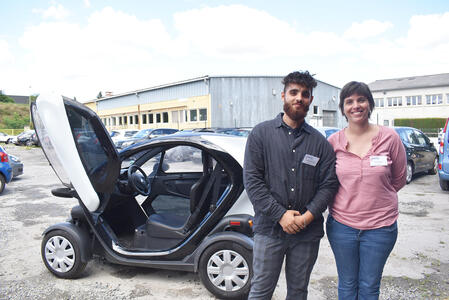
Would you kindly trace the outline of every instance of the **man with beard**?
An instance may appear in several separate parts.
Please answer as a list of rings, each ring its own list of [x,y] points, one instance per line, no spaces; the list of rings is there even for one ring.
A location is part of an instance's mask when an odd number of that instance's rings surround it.
[[[317,258],[320,240],[324,235],[322,214],[333,199],[338,187],[338,183],[335,172],[335,155],[332,147],[319,132],[304,121],[313,98],[312,93],[318,82],[307,72],[291,72],[283,79],[284,89],[282,95],[284,113],[280,113],[275,119],[263,122],[255,126],[248,138],[245,154],[244,169],[244,179],[245,187],[255,211],[254,224],[253,274],[249,299],[271,299],[278,280],[284,257],[287,286],[287,299],[307,299],[307,289],[311,272]]]

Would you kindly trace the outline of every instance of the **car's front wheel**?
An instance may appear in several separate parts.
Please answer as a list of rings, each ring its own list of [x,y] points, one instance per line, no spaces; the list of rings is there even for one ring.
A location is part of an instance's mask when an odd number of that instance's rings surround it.
[[[86,262],[82,262],[81,257],[81,249],[77,242],[75,237],[70,233],[64,230],[54,230],[46,234],[43,239],[41,247],[41,252],[44,263],[48,270],[58,277],[63,278],[75,278],[80,276],[87,264]]]
[[[439,177],[439,182],[441,189],[445,191],[449,191],[449,182],[448,180],[444,180],[440,178]]]
[[[406,183],[408,184],[412,181],[413,173],[413,166],[411,162],[409,161],[407,162],[406,173]]]
[[[199,265],[199,275],[202,282],[209,291],[220,299],[247,299],[250,289],[250,282],[253,274],[252,263],[252,253],[251,251],[236,243],[228,241],[223,241],[211,245],[205,250],[201,257]]]

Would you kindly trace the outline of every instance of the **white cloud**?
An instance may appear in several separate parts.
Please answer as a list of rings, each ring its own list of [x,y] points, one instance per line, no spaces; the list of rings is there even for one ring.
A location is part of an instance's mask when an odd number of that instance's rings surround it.
[[[0,66],[4,65],[9,64],[14,61],[14,57],[9,48],[9,44],[5,41],[4,40],[0,40]]]
[[[194,51],[198,51],[204,55],[230,59],[249,60],[264,58],[285,56],[294,57],[311,54],[324,55],[341,51],[344,41],[334,33],[320,32],[314,32],[307,34],[296,30],[290,23],[276,18],[266,12],[241,5],[231,5],[211,8],[207,7],[174,14],[175,27],[179,32],[181,40],[187,43]]]
[[[33,13],[41,14],[44,19],[51,19],[62,20],[69,16],[70,14],[68,10],[64,8],[61,4],[56,4],[51,6],[47,9],[32,9]]]
[[[90,0],[83,0],[85,7],[89,8],[91,5]]]
[[[117,93],[208,74],[283,74],[297,68],[306,69],[319,74],[318,78],[340,86],[351,79],[368,81],[389,77],[438,73],[449,71],[449,13],[437,15],[417,16],[411,18],[409,31],[400,38],[392,39],[381,34],[392,27],[391,23],[371,20],[352,25],[343,35],[332,32],[305,32],[292,23],[277,18],[264,11],[240,5],[208,7],[175,13],[173,17],[174,30],[170,33],[160,19],[140,19],[135,16],[107,7],[91,14],[86,25],[63,21],[53,22],[47,21],[26,29],[19,42],[26,55],[15,60],[22,65],[9,68],[8,76],[0,75],[0,82],[7,82],[11,85],[22,83],[32,86],[37,92],[58,87],[68,95],[83,100],[95,97],[100,90],[110,90]],[[0,64],[6,58],[13,59],[7,43],[0,41]]]
[[[382,22],[375,20],[367,20],[360,23],[356,22],[352,23],[351,27],[344,32],[344,38],[348,39],[352,39],[361,40],[366,38],[375,37],[385,32],[394,26],[391,22]]]

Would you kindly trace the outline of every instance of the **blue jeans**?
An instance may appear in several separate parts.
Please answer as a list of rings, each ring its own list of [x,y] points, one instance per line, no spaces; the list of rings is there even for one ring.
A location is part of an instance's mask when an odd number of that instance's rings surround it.
[[[254,274],[251,283],[251,288],[248,300],[270,300],[277,284],[283,262],[285,256],[285,267],[287,287],[287,300],[306,300],[308,293],[308,287],[310,276],[318,255],[320,241],[307,242],[299,241],[293,237],[284,239],[267,236],[260,234],[255,234],[254,240],[253,257],[253,266]]]
[[[360,230],[341,224],[330,215],[329,216],[326,223],[327,235],[336,260],[338,275],[338,299],[343,300],[365,300],[378,299],[383,269],[389,255],[394,247],[397,237],[397,225],[396,221],[393,225],[371,230]]]

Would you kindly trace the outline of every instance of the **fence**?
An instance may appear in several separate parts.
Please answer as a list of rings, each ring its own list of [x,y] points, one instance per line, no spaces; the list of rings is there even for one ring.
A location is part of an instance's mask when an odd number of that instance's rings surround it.
[[[417,128],[429,137],[438,137],[438,134],[441,128]]]
[[[0,132],[2,132],[9,135],[13,135],[14,136],[19,134],[23,132],[25,130],[23,129],[0,129]]]

